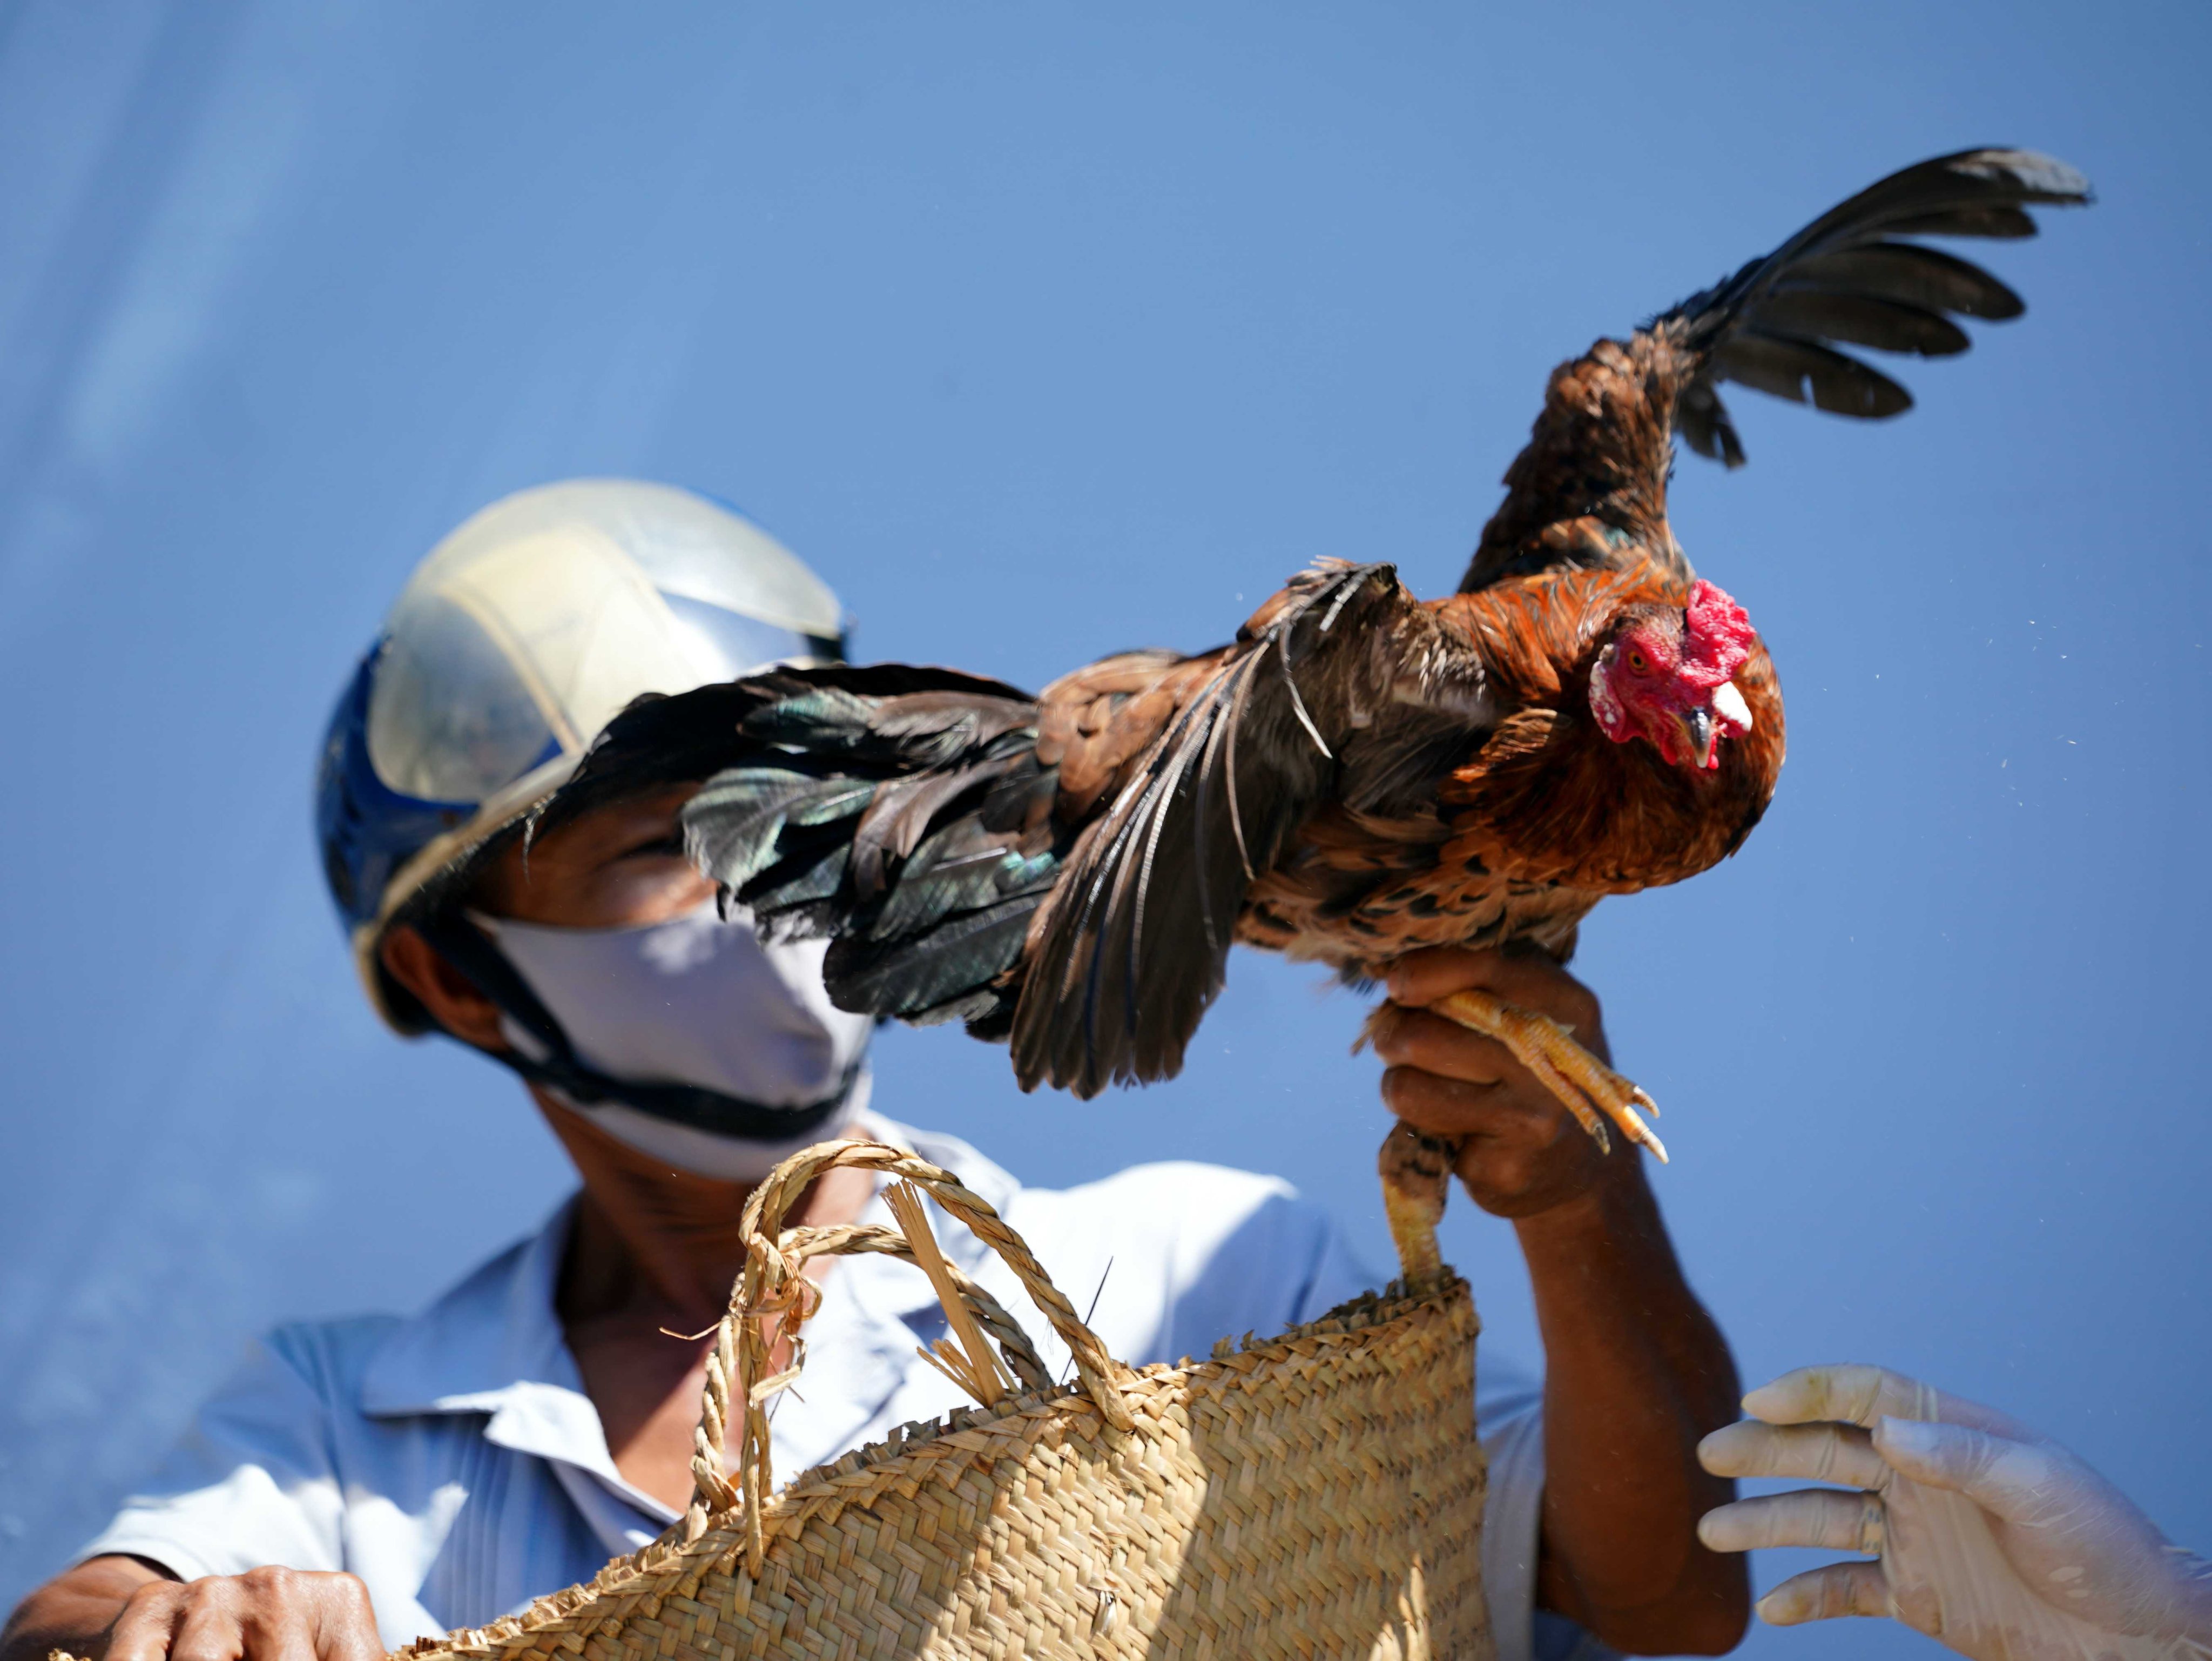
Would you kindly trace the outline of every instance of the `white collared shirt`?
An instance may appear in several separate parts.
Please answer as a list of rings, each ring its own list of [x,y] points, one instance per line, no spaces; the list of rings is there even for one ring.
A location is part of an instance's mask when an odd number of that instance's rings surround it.
[[[257,1343],[148,1486],[81,1555],[136,1554],[188,1579],[268,1566],[353,1572],[365,1582],[387,1645],[484,1622],[594,1573],[611,1557],[646,1545],[677,1515],[619,1475],[561,1328],[554,1299],[574,1200],[535,1235],[493,1258],[413,1319],[382,1316],[287,1325]],[[1006,1218],[1079,1310],[1096,1300],[1090,1323],[1115,1356],[1133,1366],[1206,1355],[1221,1335],[1273,1333],[1382,1282],[1353,1262],[1328,1218],[1278,1179],[1191,1162],[1146,1165],[1065,1192],[1025,1188],[964,1142],[873,1119],[868,1130],[949,1169]],[[809,1329],[806,1372],[775,1409],[772,1454],[779,1480],[968,1401],[915,1350],[944,1331],[942,1311],[920,1270],[878,1255],[840,1261]],[[1542,1465],[1539,1387],[1528,1374],[1486,1350],[1479,1370],[1477,1421],[1492,1463],[1482,1560],[1501,1661],[1528,1656]],[[931,1206],[943,1250],[1020,1318],[1057,1377],[1068,1354],[1011,1275],[968,1231]],[[879,1195],[863,1220],[891,1221]],[[1577,1635],[1547,1632],[1547,1652]]]

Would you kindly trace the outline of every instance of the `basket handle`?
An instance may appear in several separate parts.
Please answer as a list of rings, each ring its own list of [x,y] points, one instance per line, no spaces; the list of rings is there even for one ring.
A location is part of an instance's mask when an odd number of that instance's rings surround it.
[[[818,1144],[787,1159],[754,1191],[742,1219],[748,1256],[708,1357],[702,1416],[694,1437],[694,1494],[684,1519],[687,1541],[704,1534],[708,1513],[743,1502],[748,1522],[748,1564],[757,1573],[763,1548],[760,1505],[772,1488],[767,1402],[798,1374],[804,1348],[794,1342],[793,1366],[787,1374],[771,1378],[763,1317],[783,1314],[793,1339],[813,1306],[802,1268],[812,1256],[877,1252],[912,1259],[912,1245],[898,1232],[866,1224],[782,1229],[782,1220],[813,1181],[832,1168],[860,1168],[906,1179],[931,1195],[1006,1262],[1072,1353],[1083,1387],[1108,1423],[1126,1431],[1133,1424],[1118,1387],[1124,1370],[1061,1294],[1018,1233],[951,1173],[899,1148],[865,1139]],[[1378,1158],[1387,1219],[1408,1290],[1429,1290],[1444,1274],[1436,1238],[1457,1149],[1453,1143],[1425,1136],[1401,1123],[1386,1138]],[[949,1263],[955,1287],[1026,1387],[1041,1388],[1050,1379],[1023,1329],[993,1297]],[[737,1488],[730,1483],[723,1462],[732,1385],[745,1380]]]
[[[949,1261],[942,1265],[956,1290],[988,1335],[994,1341],[1024,1390],[1051,1388],[1053,1378],[1026,1331],[990,1292]],[[816,1227],[802,1226],[783,1230],[779,1244],[785,1256],[797,1265],[820,1256],[881,1254],[919,1265],[911,1243],[898,1229],[863,1223]]]
[[[1134,1425],[1119,1388],[1123,1370],[1052,1281],[1021,1238],[981,1196],[966,1189],[951,1173],[902,1149],[865,1139],[819,1143],[786,1159],[753,1192],[742,1219],[748,1256],[708,1355],[701,1421],[694,1437],[694,1495],[685,1518],[684,1537],[695,1540],[706,1530],[708,1514],[742,1502],[747,1520],[749,1566],[757,1573],[764,1547],[760,1511],[772,1488],[767,1405],[803,1366],[803,1349],[795,1346],[793,1368],[773,1378],[763,1317],[782,1316],[786,1332],[794,1336],[818,1299],[801,1273],[805,1259],[823,1253],[891,1250],[888,1229],[782,1229],[783,1219],[812,1183],[831,1169],[857,1168],[905,1179],[927,1193],[1004,1260],[1071,1352],[1083,1388],[1108,1424],[1125,1432]],[[724,1453],[734,1390],[738,1389],[740,1440],[734,1488],[725,1472]],[[971,1282],[959,1288],[982,1323],[1004,1341],[992,1314],[1011,1325],[1002,1308],[970,1294]],[[1036,1357],[1025,1345],[1006,1354],[1018,1375]]]

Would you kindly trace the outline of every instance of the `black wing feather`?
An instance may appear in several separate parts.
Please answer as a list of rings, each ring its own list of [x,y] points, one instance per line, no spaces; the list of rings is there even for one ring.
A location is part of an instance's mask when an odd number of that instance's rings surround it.
[[[2087,179],[2061,161],[2021,149],[1983,148],[1926,161],[1887,177],[1813,222],[1778,249],[1654,320],[1649,329],[1673,335],[1698,362],[1677,403],[1676,428],[1693,451],[1735,466],[1743,460],[1742,447],[1714,386],[1730,380],[1838,414],[1878,419],[1911,408],[1911,398],[1898,383],[1833,348],[1835,343],[1929,356],[1966,350],[1968,338],[1947,313],[1996,320],[2017,317],[2025,309],[2017,295],[1989,274],[1954,256],[1893,238],[1919,236],[2021,238],[2037,234],[2027,205],[2083,205],[2094,199]]]
[[[1830,348],[1806,340],[1747,328],[1730,336],[1711,360],[1714,374],[1790,401],[1812,404],[1825,411],[1854,417],[1877,417],[1897,413],[1911,406],[1911,397],[1901,386],[1869,366]]]
[[[1801,259],[1777,280],[1776,295],[1802,290],[1868,296],[1933,311],[1954,313],[1985,320],[2009,320],[2024,313],[2024,302],[2008,285],[1976,266],[1939,250],[1911,244],[1881,242]]]

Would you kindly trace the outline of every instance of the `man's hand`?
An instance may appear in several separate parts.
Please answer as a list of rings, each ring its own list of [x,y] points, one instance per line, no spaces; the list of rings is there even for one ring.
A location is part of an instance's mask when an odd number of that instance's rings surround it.
[[[1436,948],[1411,954],[1393,965],[1387,982],[1389,999],[1370,1024],[1370,1042],[1388,1067],[1382,1085],[1383,1103],[1396,1116],[1430,1135],[1463,1140],[1457,1174],[1475,1203],[1496,1215],[1527,1218],[1586,1195],[1603,1181],[1634,1168],[1635,1150],[1617,1145],[1613,1155],[1603,1154],[1554,1093],[1522,1067],[1499,1042],[1428,1012],[1425,1007],[1454,992],[1476,988],[1561,1023],[1592,1054],[1610,1063],[1596,996],[1546,956]]]
[[[1733,1493],[1696,1463],[1698,1438],[1729,1419],[1738,1385],[1724,1340],[1684,1281],[1636,1151],[1620,1141],[1605,1155],[1559,1101],[1493,1040],[1427,1013],[1423,1007],[1455,991],[1475,987],[1562,1023],[1594,1055],[1610,1062],[1595,996],[1547,958],[1441,948],[1413,954],[1393,966],[1387,1002],[1370,1025],[1370,1040],[1389,1067],[1382,1090],[1389,1110],[1422,1131],[1465,1140],[1456,1171],[1478,1205],[1512,1220],[1528,1269],[1546,1352],[1544,1427],[1546,1471],[1537,1579],[1540,1606],[1567,1615],[1613,1648],[1641,1654],[1719,1653],[1734,1646],[1747,1622],[1748,1584],[1741,1565],[1707,1549],[1696,1536],[1697,1518]]]
[[[365,1586],[354,1575],[263,1567],[234,1577],[208,1577],[182,1583],[136,1558],[112,1556],[92,1559],[56,1578],[23,1601],[0,1638],[0,1661],[40,1661],[58,1647],[85,1661],[382,1661],[385,1652]]]
[[[2123,1495],[2071,1453],[1990,1409],[1871,1366],[1800,1368],[1749,1394],[1742,1405],[1754,1418],[1716,1431],[1701,1444],[1700,1458],[1717,1475],[1806,1479],[1844,1485],[1740,1500],[1709,1513],[1700,1536],[1717,1550],[1790,1547],[1863,1552],[1875,1560],[1827,1565],[1787,1579],[1759,1602],[1761,1617],[1780,1626],[1843,1615],[1889,1615],[1978,1661],[2159,1661],[2212,1653],[2212,1566],[2177,1548]]]

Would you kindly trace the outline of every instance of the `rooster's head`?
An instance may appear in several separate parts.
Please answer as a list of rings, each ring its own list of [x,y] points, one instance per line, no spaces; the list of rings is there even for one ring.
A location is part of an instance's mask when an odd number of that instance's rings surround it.
[[[1744,609],[1717,586],[1701,580],[1693,584],[1686,606],[1639,605],[1627,610],[1616,620],[1590,669],[1589,697],[1596,721],[1609,739],[1625,744],[1640,737],[1656,745],[1666,764],[1706,770],[1718,768],[1720,740],[1742,737],[1753,729],[1752,712],[1731,678],[1752,654],[1757,638]]]

